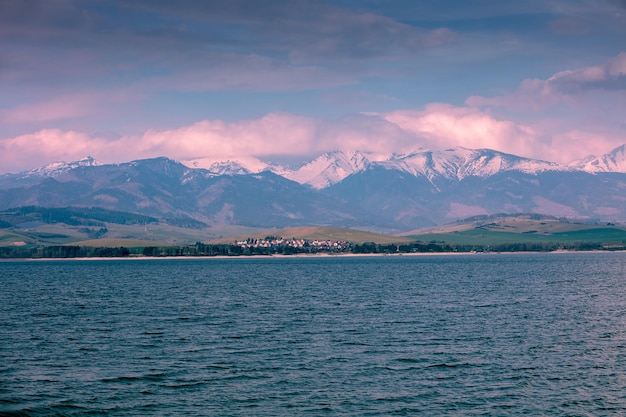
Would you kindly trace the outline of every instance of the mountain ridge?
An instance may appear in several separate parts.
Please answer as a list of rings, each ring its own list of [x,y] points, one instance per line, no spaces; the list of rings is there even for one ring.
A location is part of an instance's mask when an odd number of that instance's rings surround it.
[[[84,158],[82,163],[57,164],[46,169],[26,171],[20,174],[0,174],[0,210],[26,206],[57,207],[95,207],[176,220],[177,224],[206,225],[225,224],[255,227],[325,226],[358,228],[378,232],[393,233],[446,223],[471,216],[498,213],[535,213],[589,221],[626,222],[626,173],[609,171],[621,169],[625,147],[619,147],[599,158],[594,157],[574,167],[526,158],[491,150],[458,148],[435,151],[424,150],[381,157],[356,151],[340,151],[323,154],[316,163],[293,168],[291,178],[276,164],[270,169],[252,171],[238,161],[226,161],[211,168],[193,168],[165,157],[138,160],[116,164],[100,164],[92,158]],[[595,159],[608,163],[588,172],[581,169]]]
[[[461,180],[469,176],[487,177],[503,171],[515,170],[531,174],[546,171],[581,171],[590,173],[605,172],[613,172],[626,173],[626,143],[598,157],[591,155],[569,164],[560,164],[548,161],[523,157],[487,148],[474,149],[459,147],[435,150],[418,150],[406,153],[393,153],[384,157],[376,156],[356,150],[338,150],[324,153],[294,169],[275,163],[264,163],[261,168],[248,166],[243,162],[233,159],[213,162],[208,168],[184,165],[207,176],[236,175],[246,175],[269,171],[288,179],[318,189],[323,189],[342,181],[349,176],[373,166],[381,166],[389,169],[402,171],[415,176],[425,176],[431,181],[438,178]],[[115,165],[120,164],[105,164],[89,156],[68,163],[61,161],[53,162],[42,167],[21,172],[0,175],[0,178],[24,179],[32,177],[55,177],[75,168],[88,166]],[[151,159],[165,158],[177,162],[166,157],[150,158]]]

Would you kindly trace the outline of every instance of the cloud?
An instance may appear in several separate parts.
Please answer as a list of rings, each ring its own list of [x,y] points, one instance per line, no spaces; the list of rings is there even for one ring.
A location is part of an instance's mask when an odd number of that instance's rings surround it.
[[[292,64],[302,65],[377,59],[392,56],[401,51],[414,51],[444,44],[454,39],[453,33],[445,28],[425,29],[404,23],[375,12],[361,11],[322,2],[305,0],[289,1],[265,1],[261,3],[247,0],[236,0],[227,2],[208,2],[182,1],[175,4],[165,1],[137,1],[126,5],[160,15],[173,16],[192,21],[215,22],[237,28],[233,33],[253,33],[255,53],[287,53]],[[241,42],[242,38],[232,34],[231,41]]]
[[[148,77],[136,83],[133,88],[147,92],[152,91],[255,91],[300,91],[349,85],[357,82],[351,74],[331,71],[319,66],[297,66],[267,57],[254,55],[216,54],[203,65],[175,71],[167,75]]]
[[[306,154],[315,150],[313,140],[317,128],[314,120],[305,117],[287,113],[271,113],[261,118],[231,122],[227,122],[219,120],[205,120],[192,125],[171,130],[161,131],[148,131],[139,138],[136,152],[140,154],[165,155],[180,159],[207,158],[223,159],[244,156],[290,155],[295,153]]]
[[[488,148],[521,156],[565,164],[590,155],[601,155],[624,143],[626,139],[623,129],[604,126],[585,125],[580,127],[562,120],[542,119],[528,123],[502,118],[474,107],[458,107],[447,104],[430,104],[422,110],[402,110],[378,115],[393,125],[410,133],[414,144],[420,143],[425,147],[432,149],[439,149],[447,147]],[[411,147],[404,144],[404,151]],[[401,143],[395,142],[396,146],[400,147]]]
[[[93,101],[85,97],[58,97],[46,102],[32,103],[20,105],[10,109],[0,109],[0,122],[8,124],[9,123],[45,122],[62,119],[81,117],[90,114],[94,111]]]
[[[340,72],[338,78],[347,78],[336,65],[345,65],[346,60],[361,63],[364,69],[374,59],[384,59],[401,53],[411,52],[448,43],[454,35],[446,28],[424,29],[402,23],[378,14],[361,12],[313,1],[237,1],[177,2],[157,1],[111,2],[110,8],[103,8],[98,1],[67,0],[53,3],[37,0],[25,2],[7,0],[0,3],[0,41],[0,53],[3,58],[3,76],[8,80],[50,89],[52,85],[76,88],[85,83],[113,85],[119,88],[153,78],[180,79],[190,74],[193,79],[205,74],[205,85],[216,72],[227,80],[223,87],[241,89],[251,84],[253,89],[281,88],[274,80],[266,87],[249,74],[256,66],[266,78],[270,69],[279,74],[299,73],[299,83],[305,89],[323,84],[315,78],[329,79],[330,67]],[[165,84],[152,83],[155,89]],[[193,85],[204,85],[196,80]]]
[[[561,71],[546,79],[525,79],[513,93],[489,98],[476,96],[470,97],[466,100],[467,105],[476,109],[487,109],[500,117],[508,117],[523,120],[536,131],[542,133],[538,137],[539,151],[556,162],[566,163],[592,154],[599,155],[626,142],[626,119],[624,115],[626,111],[626,53],[623,52],[602,64]],[[537,155],[537,151],[529,154]]]
[[[408,136],[403,130],[377,117],[363,116],[352,116],[333,121],[318,119],[290,113],[274,112],[259,118],[228,122],[220,120],[204,120],[189,126],[163,131],[149,131],[133,139],[135,153],[141,155],[164,155],[183,160],[199,158],[219,160],[252,157],[264,159],[287,157],[311,157],[327,151],[342,149],[357,149],[370,152],[386,152],[406,144]]]
[[[548,107],[559,105],[573,105],[583,100],[587,100],[595,94],[608,95],[615,93],[622,95],[626,89],[626,52],[623,52],[602,65],[562,71],[555,74],[546,80],[536,79],[527,79],[523,81],[515,92],[490,98],[479,96],[471,96],[466,101],[467,105],[482,107],[504,107],[516,110],[527,109],[542,110]]]
[[[626,143],[626,137],[615,132],[587,131],[573,129],[555,133],[551,138],[551,145],[555,152],[559,154],[562,162],[567,163],[578,160],[590,155],[599,156],[625,143]]]
[[[0,140],[0,164],[3,172],[17,172],[42,166],[54,161],[64,160],[72,161],[108,148],[109,144],[105,140],[91,137],[81,132],[69,131],[63,131],[59,129],[45,129],[37,132]]]
[[[33,133],[0,140],[0,165],[3,172],[15,172],[33,168],[58,160],[71,161],[89,155],[108,163],[115,163],[138,159],[165,156],[178,160],[185,160],[207,158],[215,161],[259,156],[278,155],[309,154],[317,152],[318,146],[315,141],[317,125],[313,119],[286,113],[272,113],[260,118],[233,122],[218,120],[204,120],[191,125],[169,130],[150,130],[140,135],[125,136],[112,139],[106,139],[74,131],[65,131],[58,129],[46,129]]]
[[[598,66],[588,67],[575,70],[562,71],[549,78],[546,82],[550,89],[557,93],[565,95],[572,95],[590,90],[606,90],[610,91],[621,90],[626,90],[626,52],[625,52],[608,61],[604,66]]]
[[[35,168],[57,160],[71,161],[90,155],[106,163],[117,163],[137,159],[165,156],[181,161],[200,161],[200,166],[206,167],[213,162],[231,160],[249,163],[279,160],[305,160],[331,150],[358,150],[380,156],[413,151],[421,148],[436,149],[460,146],[470,148],[489,148],[522,156],[564,163],[593,154],[600,154],[624,143],[624,136],[609,129],[576,129],[550,120],[532,124],[525,124],[498,117],[474,107],[459,107],[446,104],[430,104],[421,109],[400,110],[386,113],[372,113],[348,116],[333,120],[314,118],[290,113],[274,112],[261,117],[234,121],[204,120],[174,129],[146,131],[142,134],[108,138],[72,131],[46,129],[33,133],[0,140],[0,166],[3,172],[15,172]]]
[[[417,59],[416,52],[448,43],[455,36],[445,28],[425,29],[402,23],[379,14],[353,10],[313,1],[266,1],[261,5],[255,1],[209,2],[183,1],[180,5],[165,1],[112,2],[103,8],[99,1],[66,0],[59,2],[6,0],[0,3],[0,80],[4,93],[0,108],[0,122],[11,125],[11,134],[47,127],[77,128],[73,125],[48,122],[100,116],[104,112],[119,113],[117,120],[126,120],[131,105],[140,117],[156,107],[167,108],[166,99],[173,94],[193,96],[190,101],[219,104],[219,98],[211,92],[277,93],[306,92],[361,84],[379,62],[394,59]],[[183,113],[185,109],[175,108],[172,113]],[[124,130],[118,124],[112,130]],[[387,75],[393,70],[386,66]]]
[[[71,161],[90,155],[106,163],[117,163],[137,159],[165,156],[181,161],[202,160],[204,165],[214,162],[228,160],[250,161],[254,160],[297,159],[302,160],[317,156],[323,152],[340,149],[353,149],[384,154],[400,149],[416,147],[415,139],[412,134],[376,116],[358,115],[332,121],[317,119],[289,113],[274,112],[259,118],[235,121],[205,120],[175,129],[163,130],[150,130],[140,134],[107,139],[99,136],[91,136],[80,132],[55,129],[46,129],[33,133],[0,140],[0,164],[3,172],[15,172],[35,168],[57,160]]]
[[[369,114],[355,115],[335,120],[324,120],[288,113],[271,113],[259,118],[235,121],[205,120],[175,129],[146,131],[142,134],[110,138],[88,135],[80,132],[46,129],[33,133],[0,140],[0,163],[4,172],[16,172],[41,166],[56,160],[72,161],[88,155],[107,163],[116,163],[137,159],[165,156],[181,161],[201,160],[205,163],[228,160],[250,161],[259,159],[267,161],[290,158],[304,159],[314,157],[324,152],[338,149],[363,151],[385,156],[393,152],[409,152],[423,147],[436,148],[455,146],[490,148],[523,155],[537,157],[548,148],[541,135],[530,127],[496,119],[487,113],[470,108],[433,103],[422,110],[405,110],[382,114]]]
[[[370,65],[373,60],[385,60],[394,59],[400,56],[405,58],[429,48],[442,46],[451,42],[455,39],[455,34],[447,28],[423,29],[371,13],[356,13],[343,10],[339,10],[320,17],[319,21],[306,20],[298,23],[299,28],[304,27],[306,31],[301,35],[297,35],[299,29],[294,26],[292,31],[299,40],[290,46],[290,61],[299,64],[317,62],[340,62],[344,64],[350,61],[356,61],[367,60]]]
[[[0,109],[0,122],[6,124],[37,123],[68,119],[74,119],[96,114],[106,113],[108,108],[122,102],[139,99],[140,95],[126,91],[99,91],[85,91],[77,93],[72,93],[56,96],[49,100],[31,103],[22,104],[11,108]]]
[[[380,115],[385,120],[411,133],[417,138],[421,138],[424,144],[432,148],[451,147],[460,146],[470,148],[489,148],[521,155],[536,156],[541,135],[531,127],[506,120],[499,120],[488,113],[469,107],[457,107],[447,104],[430,104],[423,110],[402,110]]]

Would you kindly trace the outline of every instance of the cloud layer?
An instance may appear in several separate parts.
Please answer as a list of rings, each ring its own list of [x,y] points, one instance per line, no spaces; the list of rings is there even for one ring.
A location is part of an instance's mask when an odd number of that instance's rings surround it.
[[[0,172],[14,172],[34,168],[55,160],[74,160],[89,154],[107,163],[164,155],[179,160],[211,160],[305,159],[329,150],[352,149],[376,153],[406,152],[422,147],[431,148],[459,146],[496,149],[525,156],[561,162],[606,152],[626,141],[626,8],[623,2],[610,0],[526,1],[452,0],[448,1],[296,0],[169,1],[165,0],[108,1],[90,0],[3,0],[0,9]]]
[[[364,114],[331,121],[287,113],[271,113],[259,118],[238,121],[206,120],[172,130],[150,130],[141,134],[109,139],[73,131],[46,129],[0,141],[0,164],[3,172],[18,172],[58,160],[72,161],[90,154],[103,162],[116,163],[137,159],[165,156],[182,161],[197,160],[204,167],[215,161],[237,160],[253,166],[257,160],[270,161],[288,158],[304,160],[332,150],[356,150],[383,155],[413,151],[422,148],[435,149],[449,147],[488,148],[529,157],[564,163],[592,154],[604,153],[625,142],[623,137],[591,132],[568,130],[549,135],[535,127],[497,118],[488,112],[472,107],[457,107],[447,104],[431,104],[420,110],[402,110],[381,114]]]

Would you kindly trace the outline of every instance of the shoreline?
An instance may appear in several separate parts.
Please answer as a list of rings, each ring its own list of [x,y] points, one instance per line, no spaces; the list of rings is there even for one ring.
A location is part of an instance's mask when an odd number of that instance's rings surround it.
[[[193,260],[208,259],[218,259],[222,260],[229,259],[288,259],[353,258],[375,257],[392,258],[415,257],[444,256],[482,256],[536,254],[547,254],[614,253],[626,253],[626,250],[618,250],[614,251],[604,250],[577,251],[573,250],[557,250],[555,251],[525,251],[503,252],[428,252],[406,253],[391,253],[387,254],[377,253],[338,253],[334,254],[326,253],[282,255],[284,254],[260,255],[245,255],[227,256],[223,255],[209,256],[138,256],[116,257],[94,257],[40,258],[0,258],[0,262],[5,261],[98,261],[112,261],[119,260],[138,261],[161,260],[188,259]]]

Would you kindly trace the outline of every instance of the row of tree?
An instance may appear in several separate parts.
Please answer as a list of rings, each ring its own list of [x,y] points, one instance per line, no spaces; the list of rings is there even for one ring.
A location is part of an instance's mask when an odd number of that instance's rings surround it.
[[[468,253],[475,252],[550,252],[558,250],[586,251],[595,250],[622,250],[626,249],[626,241],[619,244],[614,244],[610,246],[595,242],[587,242],[581,241],[568,243],[552,242],[506,243],[490,245],[468,245],[456,244],[415,242],[406,244],[378,244],[371,242],[353,246],[352,253],[359,253],[385,254],[396,253],[429,253],[464,252]]]
[[[92,257],[127,257],[131,255],[157,257],[214,256],[240,256],[281,254],[286,255],[292,255],[300,253],[317,253],[317,249],[310,246],[299,248],[287,245],[268,247],[243,247],[232,244],[206,244],[199,242],[193,245],[177,246],[148,246],[143,248],[131,250],[125,247],[95,247],[63,245],[49,246],[10,246],[0,247],[0,258],[69,258]],[[592,242],[552,243],[543,242],[535,243],[514,243],[491,245],[454,245],[432,242],[428,243],[418,242],[399,244],[379,244],[372,242],[350,245],[342,252],[360,254],[426,253],[435,253],[458,252],[462,253],[483,252],[549,252],[559,250],[585,251],[594,250],[626,250],[626,241],[609,247],[601,244]]]
[[[40,246],[18,247],[13,246],[9,247],[0,247],[0,258],[62,258],[117,257],[127,257],[131,255],[130,249],[125,247],[99,247],[77,246],[53,245],[55,246]]]
[[[301,248],[285,245],[276,245],[269,247],[243,247],[239,245],[231,244],[205,244],[198,241],[195,245],[185,246],[152,246],[144,248],[142,254],[145,256],[237,256],[270,255],[276,254],[287,255],[292,255],[302,253],[316,253],[317,249],[309,246]]]

